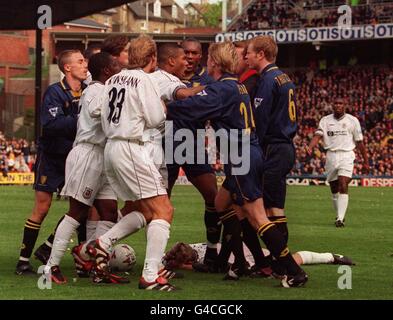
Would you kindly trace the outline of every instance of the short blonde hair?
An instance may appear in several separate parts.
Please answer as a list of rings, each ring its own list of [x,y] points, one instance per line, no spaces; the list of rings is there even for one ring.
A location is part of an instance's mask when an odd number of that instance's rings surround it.
[[[144,68],[151,60],[153,56],[157,56],[157,47],[155,42],[150,36],[142,35],[137,38],[135,38],[130,41],[129,54],[129,68]]]
[[[236,52],[236,49],[233,43],[227,41],[222,43],[214,43],[210,45],[208,52],[211,58],[220,68],[221,72],[226,73],[236,73],[238,62],[238,56]]]
[[[270,36],[257,36],[259,37],[252,38],[249,43],[253,45],[253,47],[254,51],[258,53],[258,52],[263,51],[266,58],[269,62],[275,63],[278,52],[278,47],[274,39]]]

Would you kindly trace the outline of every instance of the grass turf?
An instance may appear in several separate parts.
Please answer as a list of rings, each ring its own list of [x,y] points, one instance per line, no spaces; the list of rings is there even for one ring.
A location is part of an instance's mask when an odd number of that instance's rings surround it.
[[[349,207],[346,219],[346,227],[339,229],[335,228],[329,189],[325,187],[288,187],[287,210],[290,234],[289,247],[292,252],[303,250],[340,253],[350,256],[358,264],[352,268],[352,290],[339,290],[337,284],[339,277],[338,266],[332,265],[303,266],[310,277],[306,287],[297,289],[286,289],[279,287],[279,281],[272,279],[251,279],[243,278],[238,282],[222,281],[222,275],[210,274],[202,274],[185,271],[185,279],[174,279],[173,283],[183,289],[172,293],[148,292],[136,288],[143,264],[146,234],[142,231],[122,241],[131,245],[137,253],[137,264],[130,276],[131,283],[127,285],[94,285],[87,279],[76,278],[71,255],[67,253],[63,259],[61,267],[64,274],[68,279],[68,284],[60,286],[53,284],[51,290],[40,290],[37,286],[37,277],[22,277],[14,275],[14,269],[18,257],[24,222],[32,208],[34,195],[30,186],[1,186],[0,198],[0,299],[128,299],[323,299],[393,299],[393,276],[391,272],[393,244],[393,188],[351,188]],[[173,203],[176,210],[168,246],[178,241],[191,243],[204,241],[205,237],[203,219],[203,201],[195,189],[189,186],[177,186],[173,193]],[[50,213],[42,226],[36,247],[51,233],[59,217],[67,211],[67,201],[54,201]],[[31,260],[36,269],[40,263],[36,260]]]

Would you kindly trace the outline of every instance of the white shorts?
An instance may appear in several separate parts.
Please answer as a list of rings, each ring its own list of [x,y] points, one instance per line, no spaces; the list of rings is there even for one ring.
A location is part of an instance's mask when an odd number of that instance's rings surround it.
[[[124,140],[108,140],[105,149],[104,155],[105,171],[110,184],[119,198],[125,201],[129,200],[134,201],[167,194],[165,184],[150,154],[152,148],[147,145],[150,143],[141,144]]]
[[[352,178],[352,176],[354,165],[355,155],[353,151],[328,151],[326,157],[326,165],[325,165],[327,177],[328,182],[337,180],[339,176],[343,176],[347,177]]]
[[[65,173],[65,184],[60,195],[69,196],[89,206],[92,206],[95,199],[105,199],[118,200],[113,190],[109,184],[104,171],[104,150],[102,147],[88,143],[80,143],[73,148],[68,155],[66,162]]]
[[[157,141],[147,142],[146,145],[147,148],[150,156],[163,179],[163,183],[164,183],[166,189],[168,189],[168,171],[166,166],[165,159],[164,151],[163,149],[161,140]]]

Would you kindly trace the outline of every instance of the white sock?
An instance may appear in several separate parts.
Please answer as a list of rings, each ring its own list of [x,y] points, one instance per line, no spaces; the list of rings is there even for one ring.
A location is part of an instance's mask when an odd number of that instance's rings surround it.
[[[127,236],[128,236],[136,232],[140,229],[146,225],[146,221],[142,213],[134,211],[126,215],[107,232],[99,238],[101,244],[106,251],[111,251],[113,244]]]
[[[97,226],[94,237],[94,239],[96,239],[100,237],[110,230],[115,224],[114,222],[110,221],[98,221]]]
[[[117,214],[118,212],[117,221],[118,223],[123,217],[123,216],[120,209],[118,209]]]
[[[147,240],[146,253],[144,267],[142,275],[146,282],[153,282],[158,276],[159,267],[161,263],[169,237],[170,231],[170,224],[166,221],[162,219],[156,219],[151,221],[147,230]]]
[[[66,250],[70,240],[73,234],[76,230],[79,227],[80,223],[71,217],[65,214],[63,221],[59,225],[56,231],[52,249],[50,257],[48,261],[47,266],[58,266]]]
[[[338,215],[337,209],[337,205],[338,195],[340,193],[335,193],[331,195],[333,196],[332,197],[333,207],[336,214],[336,218]]]
[[[346,211],[347,210],[349,197],[348,194],[343,194],[339,193],[337,203],[338,212],[337,210],[338,218],[339,220],[343,221],[345,217]]]
[[[328,264],[333,262],[334,260],[333,255],[330,253],[319,253],[308,251],[301,251],[297,252],[301,257],[303,261],[303,264]]]
[[[86,239],[90,240],[95,238],[96,229],[97,227],[98,221],[91,220],[87,220],[86,225]]]

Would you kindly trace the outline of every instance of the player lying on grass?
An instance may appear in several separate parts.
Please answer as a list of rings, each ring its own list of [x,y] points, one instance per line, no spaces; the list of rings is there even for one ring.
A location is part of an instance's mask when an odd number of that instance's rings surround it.
[[[193,270],[193,263],[202,263],[204,259],[207,245],[203,243],[187,244],[182,242],[178,242],[167,252],[163,259],[163,263],[169,270],[178,269],[184,269]],[[308,251],[297,251],[292,256],[298,265],[326,264],[345,265],[356,265],[349,257],[338,254],[330,253],[329,252],[323,253]],[[247,263],[251,266],[255,264],[254,259],[252,254],[245,244],[242,245]],[[262,248],[263,252],[266,257],[271,259],[270,251],[268,249]],[[234,258],[233,254],[231,254],[228,261],[229,264],[233,264]],[[222,249],[220,242],[218,245],[218,250]]]

